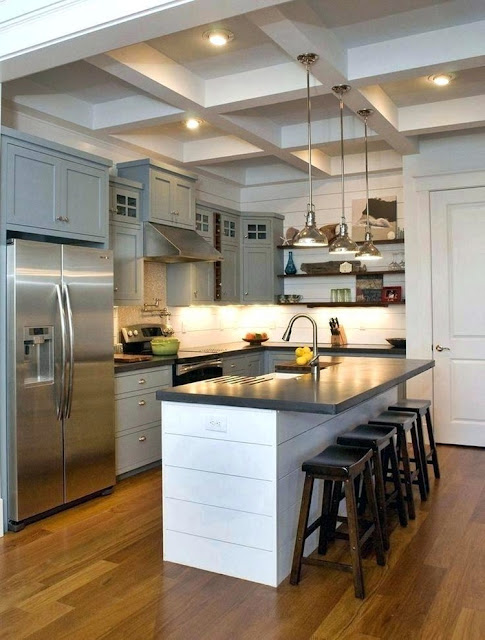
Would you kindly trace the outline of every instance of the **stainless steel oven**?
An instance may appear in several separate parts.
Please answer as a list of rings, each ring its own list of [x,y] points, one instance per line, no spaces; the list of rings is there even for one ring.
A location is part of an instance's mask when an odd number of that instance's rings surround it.
[[[178,386],[222,376],[222,359],[217,357],[211,356],[212,357],[202,359],[192,362],[174,365],[173,378],[173,386]]]

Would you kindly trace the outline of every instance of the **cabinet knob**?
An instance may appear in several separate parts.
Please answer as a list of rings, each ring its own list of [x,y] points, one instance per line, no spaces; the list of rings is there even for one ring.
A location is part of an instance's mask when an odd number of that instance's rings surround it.
[[[246,297],[248,295],[248,291],[245,291],[244,294]]]
[[[244,238],[247,239],[248,239],[248,235],[244,235]]]
[[[230,366],[231,368],[235,368],[235,364],[231,364]]]
[[[171,214],[177,216],[179,215],[179,211],[177,210],[175,210],[171,212]]]
[[[139,442],[145,442],[146,440],[146,436],[141,436],[138,438]]]
[[[69,222],[69,218],[64,216],[59,216],[55,218],[57,221],[64,222],[68,223]]]
[[[142,400],[138,402],[139,407],[140,406],[144,406],[146,405],[146,401],[144,400]]]
[[[117,292],[118,291],[118,287],[114,287],[114,291]]]
[[[194,297],[197,298],[198,291],[196,289],[193,293]]]
[[[146,380],[142,378],[140,378],[138,382],[141,386],[141,384],[145,384],[146,382]]]

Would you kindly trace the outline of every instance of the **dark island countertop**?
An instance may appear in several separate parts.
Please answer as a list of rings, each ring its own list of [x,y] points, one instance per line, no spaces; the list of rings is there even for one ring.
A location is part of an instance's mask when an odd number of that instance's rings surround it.
[[[158,400],[165,401],[220,405],[299,412],[334,414],[340,413],[393,387],[433,367],[435,361],[391,358],[376,358],[356,357],[350,358],[324,357],[320,359],[324,364],[333,365],[322,370],[318,381],[314,381],[311,374],[303,374],[296,377],[284,377],[285,374],[269,374],[252,378],[225,377],[159,390],[156,395]]]

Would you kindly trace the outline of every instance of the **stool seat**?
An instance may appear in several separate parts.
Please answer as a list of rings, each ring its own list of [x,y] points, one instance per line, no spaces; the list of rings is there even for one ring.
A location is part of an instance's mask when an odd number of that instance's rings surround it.
[[[427,400],[419,399],[402,399],[397,402],[391,406],[388,407],[389,410],[398,411],[414,411],[418,413],[423,416],[425,415],[427,410],[431,405],[431,401]]]
[[[408,412],[392,411],[388,410],[380,413],[376,418],[372,418],[370,422],[375,425],[378,424],[397,425],[403,427],[407,431],[412,428],[416,418],[414,414]]]
[[[389,426],[385,426],[361,424],[350,431],[342,434],[337,438],[337,443],[342,445],[364,447],[368,444],[378,450],[383,444],[387,444],[390,438],[396,434],[396,428]]]
[[[331,445],[316,456],[304,462],[302,466],[302,471],[316,476],[323,475],[327,475],[338,476],[344,478],[354,477],[359,474],[366,464],[372,457],[372,450],[368,448],[356,447],[349,447],[338,445]]]

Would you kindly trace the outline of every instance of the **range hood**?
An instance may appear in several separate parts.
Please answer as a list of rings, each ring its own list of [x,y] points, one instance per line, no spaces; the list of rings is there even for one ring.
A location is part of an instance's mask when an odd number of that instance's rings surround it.
[[[223,260],[221,253],[215,249],[194,230],[185,229],[154,223],[144,222],[144,260],[168,263],[193,262],[203,261],[212,262]]]

